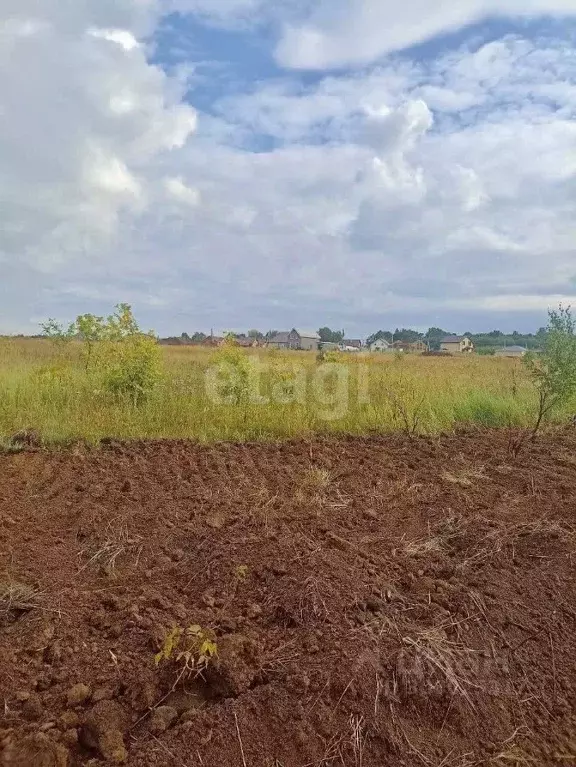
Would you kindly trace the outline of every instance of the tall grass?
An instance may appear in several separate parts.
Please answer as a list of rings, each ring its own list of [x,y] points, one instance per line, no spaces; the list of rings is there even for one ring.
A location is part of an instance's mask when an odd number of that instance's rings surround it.
[[[206,385],[205,371],[215,362],[214,351],[199,347],[163,347],[165,373],[159,385],[142,405],[119,400],[99,389],[97,377],[87,375],[81,363],[78,346],[71,342],[58,350],[48,340],[0,339],[0,439],[28,426],[37,429],[46,441],[58,441],[82,437],[94,442],[105,436],[132,437],[192,437],[202,441],[272,439],[332,432],[362,433],[396,431],[414,423],[418,433],[433,433],[452,429],[458,422],[488,426],[531,425],[535,410],[535,395],[519,360],[484,357],[436,358],[409,356],[400,359],[387,355],[342,355],[338,363],[342,379],[338,382],[331,373],[320,379],[314,353],[255,350],[247,352],[268,367],[261,376],[260,391],[263,395],[277,394],[268,404],[256,404],[247,397],[233,405],[214,402]],[[290,389],[290,368],[296,364],[305,387],[302,401],[282,403],[276,400],[279,387]],[[575,409],[576,403],[568,403],[564,411],[553,414],[556,420],[564,419]]]

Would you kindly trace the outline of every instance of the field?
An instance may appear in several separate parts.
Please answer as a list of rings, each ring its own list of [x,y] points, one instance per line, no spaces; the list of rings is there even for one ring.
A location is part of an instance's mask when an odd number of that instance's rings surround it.
[[[182,440],[107,441],[97,449],[82,441],[65,449],[31,449],[0,455],[0,686],[4,714],[0,723],[0,763],[14,767],[82,767],[125,763],[135,767],[495,767],[576,763],[576,582],[574,578],[576,486],[576,432],[567,425],[527,446],[518,459],[511,455],[507,430],[460,430],[456,435],[408,437],[404,435],[326,436],[280,442],[206,445]],[[111,415],[92,408],[102,418],[94,426],[73,396],[73,426],[55,423],[64,403],[36,400],[26,387],[20,394],[27,418],[58,435],[88,429],[93,436],[111,429]],[[450,362],[451,381],[444,361],[406,361],[406,370],[430,385],[445,380],[464,403],[472,391],[477,361]],[[483,386],[503,398],[511,367],[489,364]],[[173,413],[166,430],[193,428],[195,434],[209,438],[207,419],[195,424],[191,407],[180,422]],[[180,352],[169,359],[173,371],[201,364]],[[34,363],[24,357],[11,382],[16,390]],[[125,418],[123,430],[152,430],[152,422]],[[283,433],[278,417],[258,424],[266,435]],[[449,422],[449,398],[434,391],[434,402]],[[313,425],[303,418],[291,421],[287,431]],[[21,425],[13,420],[3,411],[6,431]],[[383,363],[377,375],[386,376],[393,363]],[[188,627],[174,650],[169,643]]]
[[[101,437],[193,438],[206,443],[216,440],[270,440],[323,433],[367,434],[400,431],[431,434],[449,431],[459,424],[474,424],[484,426],[526,426],[533,423],[536,397],[520,361],[477,356],[464,358],[429,358],[407,355],[403,359],[392,355],[344,355],[328,364],[318,365],[314,353],[251,351],[247,355],[255,364],[248,395],[230,404],[217,400],[210,387],[218,356],[213,350],[194,347],[163,347],[164,374],[157,387],[140,407],[112,398],[100,385],[97,373],[88,375],[81,364],[79,346],[73,343],[59,349],[47,340],[0,339],[0,439],[24,428],[36,428],[47,444],[81,437],[96,443]],[[563,411],[554,413],[553,420],[563,421],[576,410],[576,402],[568,402]]]
[[[538,440],[518,442],[521,427],[533,426],[538,398],[521,361],[481,357],[445,358],[335,354],[320,361],[311,353],[164,346],[157,385],[139,399],[107,388],[107,370],[87,360],[77,342],[0,338],[0,687],[3,709],[0,725],[0,763],[5,767],[82,767],[119,764],[146,767],[505,767],[576,764],[576,582],[574,578],[576,532],[576,401],[553,412]]]

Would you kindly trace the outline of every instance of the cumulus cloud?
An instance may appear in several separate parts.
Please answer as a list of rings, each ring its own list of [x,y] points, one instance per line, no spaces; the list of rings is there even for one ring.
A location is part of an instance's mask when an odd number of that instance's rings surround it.
[[[12,263],[10,279],[33,289],[43,284],[31,276],[37,272],[52,273],[60,267],[82,268],[82,261],[106,250],[129,218],[143,214],[155,189],[157,177],[163,173],[156,163],[164,154],[183,146],[196,127],[195,110],[181,102],[181,93],[169,83],[163,71],[150,65],[136,36],[147,33],[155,13],[154,4],[145,0],[125,0],[95,3],[78,1],[72,5],[48,1],[41,3],[20,1],[2,5],[0,28],[0,112],[3,116],[0,132],[0,203],[5,223],[0,234],[0,261]],[[22,297],[7,293],[8,309],[13,301],[16,312]]]
[[[287,25],[276,49],[277,60],[284,66],[300,69],[322,69],[369,63],[387,53],[400,50],[424,41],[438,34],[452,31],[491,16],[530,17],[557,14],[576,15],[576,1],[570,0],[464,0],[460,2],[430,4],[429,0],[408,0],[400,4],[387,0],[345,0],[337,10],[327,0],[314,9],[306,22]]]
[[[576,60],[557,43],[535,44],[511,36],[478,49],[454,51],[427,63],[391,61],[370,69],[304,80],[288,75],[212,104],[213,115],[200,114],[184,100],[185,84],[148,60],[147,38],[165,8],[176,7],[208,13],[201,0],[178,0],[175,5],[147,0],[79,0],[68,10],[58,1],[9,0],[0,13],[0,206],[4,217],[0,238],[0,292],[7,330],[27,329],[47,315],[69,317],[83,310],[103,311],[118,300],[132,301],[146,323],[165,333],[198,327],[344,323],[362,333],[384,323],[430,322],[506,312],[534,318],[549,302],[574,293],[574,252]],[[222,0],[217,6],[222,19],[264,10],[264,2]],[[402,8],[394,17],[403,26]]]
[[[320,146],[306,153],[306,169],[310,167],[310,152],[314,152],[320,163],[333,163],[344,186],[324,178],[317,166],[308,185],[305,169],[300,178],[299,199],[309,215],[333,224],[331,232],[341,248],[329,273],[340,273],[338,293],[342,300],[342,312],[350,301],[351,312],[395,311],[401,305],[408,311],[486,311],[514,313],[544,308],[561,295],[560,285],[568,297],[573,293],[574,255],[574,130],[573,115],[576,65],[560,46],[540,47],[513,37],[484,46],[476,52],[461,51],[424,66],[380,68],[367,74],[324,79],[319,85],[306,88],[280,83],[225,103],[227,113],[241,124],[256,125],[287,144],[323,130],[332,140],[330,153]],[[317,268],[315,281],[320,284],[325,263]],[[326,125],[327,113],[337,116],[335,125]],[[425,101],[432,87],[434,109]],[[517,291],[515,301],[509,301],[511,291]]]

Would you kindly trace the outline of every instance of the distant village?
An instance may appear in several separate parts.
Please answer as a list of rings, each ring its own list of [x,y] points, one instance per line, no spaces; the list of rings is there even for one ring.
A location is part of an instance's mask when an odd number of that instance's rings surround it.
[[[412,330],[379,331],[366,339],[346,338],[343,331],[334,331],[326,327],[317,331],[297,328],[286,331],[271,330],[264,334],[254,329],[245,333],[229,333],[222,335],[195,333],[191,336],[185,333],[180,336],[159,339],[161,343],[167,345],[194,345],[208,347],[218,347],[231,337],[238,346],[246,348],[264,348],[284,350],[323,351],[335,350],[351,354],[365,352],[376,354],[421,354],[429,356],[459,356],[477,353],[509,357],[522,357],[530,350],[537,350],[543,329],[536,334],[521,335],[515,332],[509,336],[497,330],[487,334],[471,334],[456,335],[432,327],[425,335]]]

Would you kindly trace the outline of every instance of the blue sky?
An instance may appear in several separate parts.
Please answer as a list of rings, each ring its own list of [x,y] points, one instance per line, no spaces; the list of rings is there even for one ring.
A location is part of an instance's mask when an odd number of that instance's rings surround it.
[[[408,0],[399,6],[387,0],[274,0],[78,0],[71,14],[56,0],[7,0],[0,11],[0,296],[0,332],[30,332],[48,315],[66,320],[83,311],[106,312],[116,301],[130,301],[143,324],[162,332],[335,325],[358,337],[384,327],[440,325],[454,331],[494,328],[528,330],[544,324],[547,307],[576,302],[576,0],[464,0],[455,6]]]

